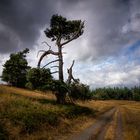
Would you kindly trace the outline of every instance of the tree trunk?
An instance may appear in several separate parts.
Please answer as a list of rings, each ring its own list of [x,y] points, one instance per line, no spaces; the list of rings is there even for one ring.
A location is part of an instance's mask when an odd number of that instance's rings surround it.
[[[59,82],[60,80],[63,84],[64,81],[63,72],[63,59],[62,50],[62,46],[60,45],[58,45],[58,49],[59,55],[58,53],[59,61]],[[56,95],[57,103],[61,104],[65,104],[66,103],[66,99],[65,101],[66,94],[65,93],[61,93],[61,90],[60,90],[54,95]]]
[[[56,101],[58,104],[65,104],[66,102],[65,97],[66,99],[66,95],[62,95],[60,91],[57,91],[56,93],[55,91]]]
[[[62,48],[61,46],[58,46],[58,48],[59,56],[58,54],[59,60],[59,79],[62,83],[64,81],[63,74],[63,61]]]

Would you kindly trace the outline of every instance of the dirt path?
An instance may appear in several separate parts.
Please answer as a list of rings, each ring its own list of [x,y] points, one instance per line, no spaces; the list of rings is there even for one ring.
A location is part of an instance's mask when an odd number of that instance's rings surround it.
[[[70,139],[71,140],[103,140],[107,129],[107,127],[110,122],[111,121],[116,110],[116,108],[114,108],[106,112],[102,115],[99,118],[93,125],[88,128],[87,128],[83,131],[77,135],[72,136]]]
[[[115,140],[123,140],[123,136],[122,131],[123,133],[123,129],[122,122],[123,124],[122,120],[122,116],[120,110],[121,109],[118,109],[117,116],[117,126],[115,136]]]
[[[106,112],[102,115],[99,118],[95,123],[81,132],[77,135],[72,136],[69,140],[104,140],[105,138],[105,136],[111,121],[113,120],[113,117],[116,111],[117,115],[116,126],[114,137],[114,140],[123,140],[123,135],[122,135],[123,133],[122,118],[120,110],[120,108],[116,107],[113,108]]]

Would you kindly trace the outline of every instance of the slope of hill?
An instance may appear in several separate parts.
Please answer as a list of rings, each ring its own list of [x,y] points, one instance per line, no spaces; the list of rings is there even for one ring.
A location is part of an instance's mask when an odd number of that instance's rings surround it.
[[[24,89],[17,88],[0,85],[0,140],[14,139],[18,139],[25,140],[23,139],[31,140],[29,139],[36,140],[40,139],[49,140],[63,140],[83,138],[92,138],[97,139],[101,138],[113,140],[121,132],[119,136],[120,139],[127,139],[125,140],[133,139],[138,140],[139,138],[140,127],[139,121],[140,123],[140,103],[132,101],[98,101],[78,102],[74,105],[71,104],[63,105],[56,104],[54,95],[49,91],[45,93],[37,91],[31,91]]]
[[[76,131],[80,130],[84,128],[91,123],[95,115],[98,110],[96,110],[86,107],[78,105],[57,105],[54,99],[56,98],[51,94],[51,92],[44,93],[36,91],[31,91],[23,89],[12,87],[5,86],[1,85],[0,88],[0,137],[4,139],[10,138],[11,139],[41,139],[45,138],[49,139],[53,139],[70,134],[71,132],[76,130]]]

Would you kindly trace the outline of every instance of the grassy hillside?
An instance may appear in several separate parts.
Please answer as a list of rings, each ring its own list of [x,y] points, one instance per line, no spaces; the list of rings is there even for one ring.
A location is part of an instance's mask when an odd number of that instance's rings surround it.
[[[140,120],[140,102],[128,101],[112,101],[114,100],[106,101],[98,101],[78,102],[74,105],[60,105],[55,103],[55,98],[51,92],[43,93],[44,92],[33,91],[17,88],[0,85],[0,140],[14,139],[14,140],[18,139],[25,140],[23,139],[31,140],[29,139],[36,140],[40,139],[49,140],[66,140],[72,135],[79,132],[92,124],[97,120],[99,116],[111,108],[116,106],[120,110],[123,117],[123,132],[125,140],[134,139],[139,140],[140,124],[139,125]],[[114,115],[114,119],[108,128],[106,135],[106,139],[112,139],[115,132],[116,126],[116,115]]]
[[[39,92],[35,91],[31,91],[12,87],[4,86],[1,85],[0,88],[0,137],[4,139],[8,139],[8,137],[12,139],[41,139],[45,138],[50,139],[55,139],[55,137],[59,137],[63,136],[64,137],[74,131],[77,131],[83,129],[87,126],[92,122],[95,115],[100,111],[102,111],[111,107],[107,105],[103,108],[101,108],[93,109],[93,105],[91,108],[84,106],[83,102],[76,105],[59,105],[55,103],[54,97],[50,92],[46,93]]]
[[[125,139],[128,140],[140,140],[140,102],[131,102],[128,104],[123,105],[122,112],[123,117],[124,131],[125,132],[124,135]]]

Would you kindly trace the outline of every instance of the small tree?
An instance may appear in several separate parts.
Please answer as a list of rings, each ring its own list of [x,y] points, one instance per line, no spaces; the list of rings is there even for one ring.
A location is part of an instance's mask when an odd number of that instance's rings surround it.
[[[4,65],[3,66],[4,68],[2,74],[2,80],[8,82],[10,85],[18,87],[25,87],[26,81],[26,75],[27,71],[29,68],[28,63],[26,59],[26,55],[29,51],[29,49],[26,49],[21,52],[15,53],[14,53],[10,55],[10,59],[6,61]]]
[[[61,16],[57,15],[53,15],[50,22],[50,28],[48,28],[44,31],[46,36],[47,37],[51,39],[53,42],[54,40],[56,45],[58,49],[57,53],[56,51],[55,53],[52,49],[51,51],[51,47],[46,41],[45,43],[49,46],[49,50],[45,51],[44,51],[39,60],[38,65],[40,68],[40,64],[42,60],[45,56],[50,54],[58,57],[59,58],[55,60],[51,62],[50,62],[44,66],[46,66],[54,62],[59,62],[58,69],[59,77],[59,81],[63,83],[64,82],[63,71],[63,55],[62,50],[64,46],[65,45],[76,39],[83,34],[84,22],[83,22],[80,20],[68,20],[65,18]],[[57,102],[59,103],[63,103],[65,102],[65,98],[59,98],[59,94],[61,97],[61,93],[59,91],[57,98]]]
[[[81,83],[74,82],[70,84],[70,91],[69,96],[71,99],[72,100],[80,100],[84,101],[92,99],[92,94],[89,88],[89,86]]]
[[[46,89],[47,85],[49,89],[49,85],[52,81],[52,77],[50,71],[50,69],[38,68],[33,68],[29,70],[27,74],[27,79],[28,83],[26,85],[27,88],[34,89],[42,89],[40,90]]]

